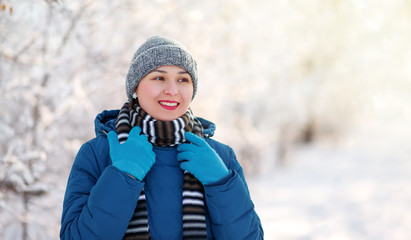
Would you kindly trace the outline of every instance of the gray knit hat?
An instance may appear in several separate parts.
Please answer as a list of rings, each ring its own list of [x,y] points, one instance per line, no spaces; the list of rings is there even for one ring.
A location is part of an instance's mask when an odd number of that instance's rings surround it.
[[[186,48],[180,43],[172,39],[156,36],[150,38],[138,48],[132,59],[130,68],[126,78],[126,92],[129,99],[132,99],[133,94],[142,78],[156,68],[167,65],[176,65],[187,71],[191,76],[193,83],[193,99],[197,91],[197,84],[198,80],[197,73],[197,64]]]

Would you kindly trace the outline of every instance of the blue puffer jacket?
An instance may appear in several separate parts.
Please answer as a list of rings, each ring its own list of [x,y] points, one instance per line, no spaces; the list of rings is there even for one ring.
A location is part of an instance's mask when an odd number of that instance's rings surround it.
[[[114,122],[119,110],[103,111],[97,117],[95,123],[95,129],[97,137],[84,144],[79,151],[76,157],[69,177],[64,201],[60,237],[62,239],[122,239],[135,208],[140,192],[144,186],[147,196],[150,231],[152,239],[182,239],[182,181],[183,173],[176,158],[176,148],[154,147],[156,161],[143,182],[133,179],[115,167],[111,166],[108,141],[106,135],[110,131],[115,129]],[[206,207],[206,215],[208,239],[263,239],[263,232],[260,221],[254,209],[242,170],[231,148],[209,138],[214,133],[215,125],[201,118],[207,143],[218,153],[230,171],[229,176],[219,182],[209,186],[204,186]]]

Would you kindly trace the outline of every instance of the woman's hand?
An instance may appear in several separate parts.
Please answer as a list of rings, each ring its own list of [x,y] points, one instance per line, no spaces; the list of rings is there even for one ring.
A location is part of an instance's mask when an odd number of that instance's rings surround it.
[[[142,181],[142,180],[155,162],[155,154],[152,149],[153,149],[152,144],[149,143],[146,135],[140,135],[142,129],[138,126],[133,128],[130,132],[127,140],[122,144],[119,143],[118,136],[113,130],[108,133],[108,139],[110,147],[110,156],[112,160],[114,166],[123,171],[133,176],[139,180]]]
[[[188,143],[180,144],[177,148],[178,152],[177,156],[177,160],[181,162],[180,164],[180,168],[187,171],[191,173],[204,185],[216,182],[222,179],[230,173],[222,160],[216,152],[209,146],[205,140],[189,132],[185,132],[185,138],[192,143]]]

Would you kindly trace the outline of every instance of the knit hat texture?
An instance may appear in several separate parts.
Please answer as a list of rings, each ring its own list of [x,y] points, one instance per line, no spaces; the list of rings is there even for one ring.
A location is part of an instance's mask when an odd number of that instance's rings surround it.
[[[191,76],[193,84],[193,99],[196,94],[198,78],[197,75],[197,65],[195,61],[184,45],[172,39],[158,36],[155,36],[150,38],[138,48],[133,57],[131,63],[126,79],[126,92],[129,99],[132,99],[133,94],[142,78],[156,68],[167,65],[176,65],[187,71]]]

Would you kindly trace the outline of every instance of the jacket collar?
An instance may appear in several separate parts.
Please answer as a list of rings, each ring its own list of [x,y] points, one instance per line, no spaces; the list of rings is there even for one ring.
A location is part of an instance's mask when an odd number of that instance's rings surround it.
[[[216,125],[213,123],[205,119],[198,117],[197,118],[201,123],[203,127],[203,131],[204,137],[208,138],[214,136],[215,131],[216,129]]]
[[[102,135],[106,135],[109,131],[115,131],[115,122],[117,117],[119,113],[119,110],[104,110],[104,111],[97,115],[95,119],[95,133],[97,137]],[[201,123],[204,129],[204,136],[207,137],[211,137],[214,135],[216,128],[215,124],[209,121],[199,117],[197,117]]]
[[[115,131],[115,121],[119,113],[119,110],[105,110],[96,116],[95,121],[95,133],[97,137],[102,135],[106,135],[109,131]]]

